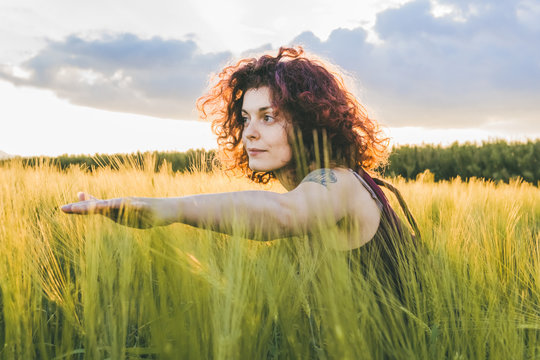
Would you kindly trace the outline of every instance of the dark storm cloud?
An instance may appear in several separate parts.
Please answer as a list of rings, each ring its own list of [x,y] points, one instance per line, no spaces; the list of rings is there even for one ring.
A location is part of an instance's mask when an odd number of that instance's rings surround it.
[[[110,110],[181,119],[195,118],[194,105],[196,98],[202,94],[210,74],[216,71],[231,57],[231,53],[202,54],[194,41],[166,40],[158,37],[143,39],[129,33],[95,40],[86,40],[76,36],[71,36],[60,42],[51,42],[41,51],[21,66],[30,73],[29,79],[17,78],[5,72],[0,73],[1,77],[18,85],[26,85],[54,90],[56,94],[76,104]]]
[[[355,75],[361,86],[368,104],[374,104],[378,114],[390,125],[411,125],[459,127],[480,125],[492,119],[508,119],[524,129],[530,128],[540,132],[540,30],[531,19],[531,2],[485,1],[445,1],[455,9],[451,14],[435,18],[429,1],[418,0],[408,3],[399,8],[386,10],[377,16],[375,30],[382,43],[374,45],[366,42],[366,33],[361,29],[348,30],[342,29],[334,30],[326,41],[322,41],[309,32],[304,33],[293,39],[292,44],[304,44],[306,48],[323,55]],[[537,17],[540,22],[540,10]]]

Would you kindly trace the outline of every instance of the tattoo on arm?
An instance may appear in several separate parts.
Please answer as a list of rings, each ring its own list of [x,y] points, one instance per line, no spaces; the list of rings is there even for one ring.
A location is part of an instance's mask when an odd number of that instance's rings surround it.
[[[337,183],[337,178],[334,171],[332,169],[322,168],[313,171],[304,178],[301,183],[308,182],[313,182],[318,183],[326,187],[330,183]]]

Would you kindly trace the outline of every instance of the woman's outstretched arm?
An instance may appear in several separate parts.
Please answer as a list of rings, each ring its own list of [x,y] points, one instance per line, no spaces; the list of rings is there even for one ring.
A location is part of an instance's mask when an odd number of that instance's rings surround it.
[[[99,214],[104,215],[122,224],[139,228],[168,225],[177,222],[229,234],[235,233],[244,235],[249,238],[260,240],[269,240],[307,233],[316,226],[336,224],[346,213],[345,199],[343,195],[344,175],[330,169],[320,169],[308,175],[300,185],[290,192],[282,194],[268,191],[244,191],[165,198],[156,198],[134,197],[100,200],[83,193],[79,193],[79,202],[63,206],[62,210],[67,213],[76,214]]]

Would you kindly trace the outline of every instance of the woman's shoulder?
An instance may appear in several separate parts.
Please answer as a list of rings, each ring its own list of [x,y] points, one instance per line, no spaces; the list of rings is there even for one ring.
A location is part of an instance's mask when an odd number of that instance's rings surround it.
[[[347,206],[350,204],[351,208],[356,209],[359,207],[365,208],[365,204],[376,203],[378,199],[371,188],[363,179],[361,175],[349,168],[337,166],[326,168],[319,168],[312,171],[305,176],[301,183],[307,183],[312,182],[320,184],[329,189],[332,193],[346,199]]]
[[[341,223],[346,227],[346,235],[343,239],[344,243],[340,245],[344,249],[350,249],[362,246],[371,240],[375,234],[378,228],[381,216],[380,208],[369,187],[361,181],[361,175],[349,168],[341,167],[334,167],[330,168],[322,168],[314,170],[305,177],[304,181],[312,181],[322,183],[326,183],[334,196],[339,196],[341,205],[345,210],[346,216]]]
[[[357,181],[353,172],[349,169],[342,167],[329,167],[327,168],[317,168],[308,173],[299,184],[312,183],[317,183],[325,187],[335,193],[336,192],[340,193],[342,191],[350,195],[351,188],[357,188],[358,179]]]

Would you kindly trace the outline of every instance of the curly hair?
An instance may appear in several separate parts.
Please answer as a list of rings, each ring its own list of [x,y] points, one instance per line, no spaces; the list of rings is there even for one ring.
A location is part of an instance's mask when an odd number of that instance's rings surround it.
[[[281,47],[277,56],[265,55],[258,58],[248,58],[240,60],[234,65],[225,67],[218,75],[215,83],[206,94],[197,100],[197,107],[203,120],[211,120],[213,131],[217,136],[222,161],[227,165],[228,170],[238,169],[255,181],[264,183],[275,176],[272,172],[258,173],[248,168],[248,155],[241,142],[243,129],[242,114],[243,97],[247,90],[268,86],[271,94],[271,102],[275,115],[281,113],[292,122],[296,143],[301,145],[301,152],[294,146],[296,162],[300,161],[297,153],[302,154],[304,164],[312,164],[317,160],[330,158],[332,164],[354,168],[361,167],[369,171],[384,163],[387,158],[388,139],[383,135],[377,123],[368,117],[365,110],[352,93],[346,89],[342,76],[332,69],[330,65],[312,56],[308,57],[301,47],[291,48]]]

